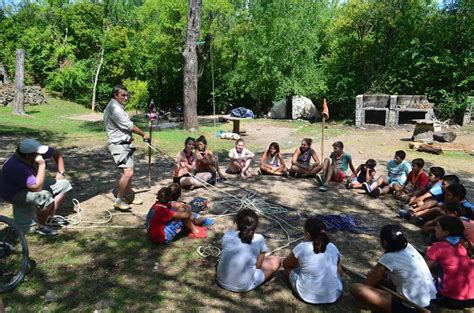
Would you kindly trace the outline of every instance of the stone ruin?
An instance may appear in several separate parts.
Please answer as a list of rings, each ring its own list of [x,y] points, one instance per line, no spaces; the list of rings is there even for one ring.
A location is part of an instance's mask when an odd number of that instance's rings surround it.
[[[45,97],[40,86],[25,86],[24,95],[24,101],[25,105],[35,105],[47,103]],[[14,99],[15,92],[14,91],[14,87],[8,84],[6,85],[0,86],[0,106],[7,106],[12,104]]]
[[[6,106],[12,104],[14,99],[15,93],[14,87],[13,83],[9,82],[8,78],[7,73],[4,66],[0,63],[0,106]],[[24,104],[35,105],[46,103],[45,97],[40,86],[26,86],[24,92]]]
[[[356,106],[355,121],[357,127],[362,127],[368,124],[377,124],[385,126],[392,127],[402,124],[410,124],[417,119],[426,119],[430,120],[434,118],[433,103],[430,103],[425,95],[358,95],[356,98]]]

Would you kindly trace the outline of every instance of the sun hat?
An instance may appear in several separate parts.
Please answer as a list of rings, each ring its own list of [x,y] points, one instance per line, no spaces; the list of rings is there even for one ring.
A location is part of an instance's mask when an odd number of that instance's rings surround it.
[[[37,141],[33,139],[24,139],[19,145],[19,152],[25,154],[36,153],[43,154],[47,152],[49,148],[48,146],[42,145]]]

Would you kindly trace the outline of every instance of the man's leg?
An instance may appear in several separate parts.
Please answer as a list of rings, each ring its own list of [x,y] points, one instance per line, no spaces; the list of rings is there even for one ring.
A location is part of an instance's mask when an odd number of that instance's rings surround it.
[[[72,187],[70,183],[67,179],[53,180],[49,180],[48,178],[48,185],[45,186],[49,189],[50,188],[52,193],[54,197],[54,203],[52,215],[54,215],[57,210],[60,206],[64,200],[66,193],[70,191]]]
[[[127,195],[130,191],[131,193],[131,186],[132,178],[134,173],[133,168],[123,168],[122,175],[119,181],[118,191],[117,194],[117,198],[124,199],[125,195]]]
[[[37,212],[37,219],[38,227],[46,226],[45,225],[48,218],[53,216],[55,211],[55,206],[54,201],[52,204],[46,207],[38,209]]]
[[[122,175],[120,179],[119,180],[118,186],[117,197],[116,201],[114,203],[114,207],[119,210],[129,210],[131,209],[130,205],[126,202],[126,197],[132,193],[131,186],[132,179],[133,175],[134,172],[132,167],[125,167],[127,168],[122,168]]]

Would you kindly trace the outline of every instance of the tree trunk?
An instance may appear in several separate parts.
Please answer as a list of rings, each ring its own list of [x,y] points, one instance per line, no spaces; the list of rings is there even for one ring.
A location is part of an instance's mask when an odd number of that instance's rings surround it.
[[[15,83],[15,93],[13,107],[13,114],[20,115],[25,115],[24,102],[24,63],[25,53],[24,49],[17,49],[16,52],[16,60]]]
[[[189,5],[187,23],[186,45],[183,54],[184,59],[183,80],[183,96],[184,118],[184,129],[194,129],[198,128],[197,109],[198,76],[197,43],[199,36],[201,17],[202,0],[189,0]]]
[[[103,44],[101,48],[100,55],[100,60],[96,71],[93,88],[92,97],[91,109],[93,113],[95,110],[96,91],[96,87],[97,88],[99,74],[104,60],[104,54],[105,44]]]

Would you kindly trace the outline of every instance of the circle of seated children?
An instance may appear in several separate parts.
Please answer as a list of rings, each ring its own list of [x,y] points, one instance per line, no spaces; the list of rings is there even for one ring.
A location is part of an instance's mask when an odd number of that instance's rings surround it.
[[[334,151],[323,163],[322,174],[317,176],[323,187],[329,181],[341,182],[345,180],[347,188],[362,188],[374,198],[389,192],[409,205],[410,216],[436,217],[422,228],[425,233],[434,232],[435,243],[430,247],[425,260],[408,241],[399,225],[387,225],[382,228],[380,234],[381,245],[385,252],[363,284],[352,284],[351,293],[359,300],[387,312],[415,312],[414,308],[408,307],[398,298],[379,288],[387,274],[398,293],[417,305],[426,308],[433,302],[451,308],[462,308],[474,305],[474,284],[459,284],[459,272],[470,282],[474,281],[472,242],[474,238],[474,224],[470,219],[474,207],[465,199],[466,191],[455,175],[444,175],[443,168],[431,167],[429,176],[423,172],[424,159],[414,159],[411,164],[403,160],[407,157],[403,151],[397,151],[393,159],[387,163],[388,178],[381,176],[375,180],[376,160],[370,159],[354,169],[350,155],[344,152],[343,142],[337,142],[333,144]],[[290,254],[285,257],[282,263],[285,275],[296,296],[305,302],[317,304],[334,303],[342,294],[342,268],[339,250],[330,241],[320,218],[310,217],[304,225],[304,240],[293,248]],[[228,230],[222,238],[222,252],[216,271],[218,285],[233,292],[246,292],[254,289],[271,279],[280,267],[280,258],[276,256],[265,256],[268,250],[263,236],[255,232],[258,226],[258,215],[253,211],[245,208],[236,215],[237,230]],[[173,184],[169,189],[178,188],[179,192],[173,197],[163,197],[160,189],[157,203],[151,208],[147,218],[147,227],[151,241],[167,244],[185,228],[191,238],[205,238],[207,234],[205,227],[215,223],[210,219],[204,219],[191,211],[190,206],[178,201],[181,190],[179,184]],[[234,171],[245,178],[254,154],[247,150],[243,140],[239,140],[229,154]],[[277,143],[272,143],[262,157],[259,165],[270,174],[282,175],[285,171],[284,162]],[[188,138],[181,156],[187,159],[183,166],[193,165],[189,159],[196,144]],[[435,274],[437,265],[444,269],[439,278],[444,284],[434,285],[430,268]],[[214,175],[211,167],[207,167],[205,173],[215,176],[218,171],[218,164],[211,161],[207,164],[214,167]],[[202,141],[196,152],[205,158],[206,142]],[[353,173],[347,180],[345,172],[350,167]],[[304,139],[302,145],[309,151],[308,139]],[[159,229],[160,237],[152,230]],[[157,220],[161,221],[158,227]]]

